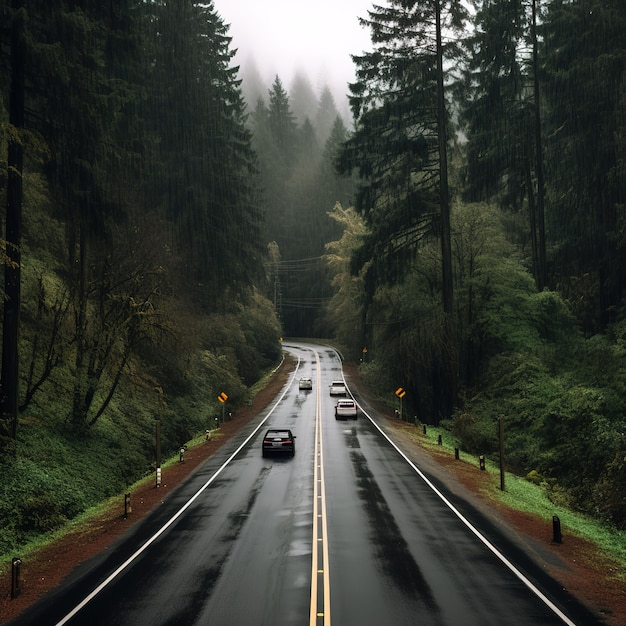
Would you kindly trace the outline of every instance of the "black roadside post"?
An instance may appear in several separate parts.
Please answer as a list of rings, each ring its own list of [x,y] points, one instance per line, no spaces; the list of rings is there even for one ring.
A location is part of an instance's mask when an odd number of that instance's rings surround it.
[[[21,591],[20,586],[20,572],[22,560],[16,557],[12,559],[12,566],[11,589],[11,599],[15,599],[19,595]]]
[[[553,519],[553,543],[562,543],[562,536],[561,531],[560,520],[558,516],[554,514]]]

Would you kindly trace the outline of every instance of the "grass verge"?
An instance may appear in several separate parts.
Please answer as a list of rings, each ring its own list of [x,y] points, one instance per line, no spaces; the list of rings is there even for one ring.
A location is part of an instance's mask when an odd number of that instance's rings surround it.
[[[594,543],[604,555],[618,566],[619,570],[616,575],[626,582],[626,533],[583,514],[571,510],[550,500],[546,488],[514,474],[505,471],[505,491],[500,490],[500,469],[498,464],[485,458],[485,472],[495,478],[486,482],[482,491],[483,495],[502,504],[511,509],[532,514],[551,523],[554,515],[558,516],[563,532],[575,535]],[[412,439],[427,449],[442,451],[454,455],[455,448],[459,448],[459,443],[449,432],[442,428],[428,426],[424,436],[422,426],[418,426]],[[478,456],[459,450],[459,461],[479,466]]]

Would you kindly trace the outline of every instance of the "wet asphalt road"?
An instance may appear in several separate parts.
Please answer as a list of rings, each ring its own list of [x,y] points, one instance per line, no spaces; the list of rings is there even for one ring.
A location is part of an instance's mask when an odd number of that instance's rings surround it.
[[[299,359],[298,370],[283,391],[283,395],[231,443],[223,447],[153,515],[113,549],[80,567],[67,583],[26,612],[15,624],[62,624],[154,626],[165,625],[259,626],[316,625],[358,626],[445,625],[454,626],[600,624],[526,561],[516,574],[449,507],[361,412],[357,420],[336,421],[328,386],[332,380],[342,378],[340,361],[331,349],[292,343],[284,347]],[[261,435],[270,427],[289,427],[297,434],[295,458],[261,458]],[[313,378],[313,391],[299,391],[297,381],[302,375]],[[530,588],[536,582],[544,591]]]

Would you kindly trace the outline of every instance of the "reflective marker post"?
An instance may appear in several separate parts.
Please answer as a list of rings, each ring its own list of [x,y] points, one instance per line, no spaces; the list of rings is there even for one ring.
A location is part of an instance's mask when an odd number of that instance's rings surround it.
[[[15,599],[20,593],[20,572],[22,560],[16,557],[12,559],[12,567],[11,590],[11,599]]]

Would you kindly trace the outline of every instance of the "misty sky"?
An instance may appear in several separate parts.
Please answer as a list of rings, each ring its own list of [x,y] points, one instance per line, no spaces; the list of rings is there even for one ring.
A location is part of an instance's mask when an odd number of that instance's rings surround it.
[[[229,32],[233,39],[231,47],[239,50],[234,62],[245,67],[252,58],[263,78],[270,84],[277,73],[285,85],[290,85],[296,70],[306,75],[317,89],[326,84],[336,93],[347,94],[347,83],[354,80],[354,65],[349,54],[358,54],[371,49],[369,31],[359,25],[357,17],[367,17],[367,11],[374,4],[372,0],[251,0],[213,0],[217,12],[230,27]]]

